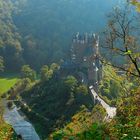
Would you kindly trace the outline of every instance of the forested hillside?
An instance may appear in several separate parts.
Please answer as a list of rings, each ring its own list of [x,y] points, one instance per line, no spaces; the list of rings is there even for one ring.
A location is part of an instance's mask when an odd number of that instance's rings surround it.
[[[6,70],[15,71],[19,71],[23,64],[29,64],[33,68],[37,69],[38,71],[43,64],[50,64],[54,62],[60,63],[62,59],[66,58],[70,47],[73,36],[76,32],[101,32],[105,26],[106,22],[106,15],[111,11],[112,7],[119,3],[117,0],[115,2],[112,0],[104,4],[104,0],[100,0],[97,2],[90,0],[87,3],[87,0],[78,0],[66,1],[62,0],[60,1],[52,0],[46,1],[42,0],[38,1],[34,0],[23,0],[17,1],[7,0],[5,1],[1,0],[1,12],[0,21],[1,31],[0,31],[2,35],[0,41],[1,48],[0,49],[0,56],[2,56],[4,60]]]
[[[24,44],[25,50],[24,57],[28,63],[36,68],[40,67],[41,64],[55,62],[59,63],[61,59],[66,58],[70,47],[73,36],[76,32],[100,32],[105,27],[106,21],[106,16],[110,10],[111,11],[112,7],[119,3],[118,1],[109,0],[108,2],[104,3],[104,0],[95,1],[91,0],[70,0],[72,1],[64,0],[50,0],[46,1],[42,0],[39,1],[33,0],[27,1],[21,12],[16,16],[14,17],[14,21],[20,32],[26,39],[26,40],[30,41],[30,45],[32,45],[32,50],[28,43]],[[36,65],[34,64],[32,60],[36,60]],[[36,54],[39,57],[36,59]],[[102,19],[102,21],[99,20]]]
[[[0,56],[2,56],[4,60],[5,66],[7,69],[16,70],[20,68],[23,63],[22,54],[22,48],[20,40],[21,40],[21,36],[19,34],[15,25],[13,21],[13,13],[15,10],[15,8],[12,2],[13,1],[7,0],[5,1],[1,0],[0,3],[0,12],[1,10],[0,19],[0,35],[1,33],[0,40]]]
[[[140,140],[140,36],[140,24],[139,20],[140,2],[136,0],[129,1],[121,0],[0,0],[0,140],[13,140],[19,139],[32,140],[64,140]]]
[[[50,135],[50,133],[57,129],[58,128],[60,128],[65,124],[70,121],[71,121],[72,116],[78,112],[79,112],[81,106],[83,105],[90,110],[92,109],[93,105],[92,99],[89,96],[87,87],[78,83],[77,79],[76,79],[72,76],[68,76],[68,77],[64,79],[53,77],[50,80],[42,82],[33,87],[32,89],[22,93],[21,95],[21,99],[27,103],[28,107],[24,106],[24,104],[21,104],[24,110],[28,117],[34,124],[39,133],[42,138],[45,138]]]

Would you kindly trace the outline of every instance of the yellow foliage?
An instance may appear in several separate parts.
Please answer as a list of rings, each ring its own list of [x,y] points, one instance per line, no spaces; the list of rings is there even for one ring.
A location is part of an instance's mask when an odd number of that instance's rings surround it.
[[[12,127],[5,123],[2,116],[3,112],[3,110],[1,104],[0,105],[0,140],[14,140],[13,136],[14,132],[12,128]]]
[[[1,122],[0,125],[0,140],[12,140],[13,133],[14,133],[12,128],[8,125],[3,122]]]
[[[94,110],[90,111],[83,105],[82,107],[81,105],[81,111],[77,113],[72,117],[71,122],[66,125],[63,129],[63,132],[67,134],[66,138],[69,138],[69,136],[75,136],[80,133],[84,132],[86,130],[91,127],[91,125],[95,122],[101,122],[105,116],[105,111],[100,105],[96,105],[93,109]],[[59,130],[55,133],[58,133],[62,130]],[[51,136],[50,134],[50,139],[52,135],[53,137],[53,133]],[[65,138],[62,139],[65,140]]]

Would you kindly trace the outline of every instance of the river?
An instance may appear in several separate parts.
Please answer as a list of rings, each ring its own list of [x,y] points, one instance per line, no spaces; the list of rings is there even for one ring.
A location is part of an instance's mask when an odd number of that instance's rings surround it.
[[[3,117],[5,121],[5,122],[12,126],[16,133],[21,136],[23,140],[40,140],[40,139],[33,126],[30,122],[26,121],[25,116],[21,115],[18,110],[18,109],[15,105],[10,109],[7,107],[6,102],[7,101],[3,101],[3,104],[5,109]]]

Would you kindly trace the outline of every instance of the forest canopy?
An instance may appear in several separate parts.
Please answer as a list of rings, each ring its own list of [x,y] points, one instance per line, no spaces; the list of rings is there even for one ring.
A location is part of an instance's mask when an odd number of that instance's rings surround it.
[[[104,27],[106,23],[106,14],[111,11],[112,7],[119,3],[117,0],[110,0],[109,3],[104,3],[104,0],[99,0],[98,2],[91,0],[70,0],[72,1],[64,0],[46,0],[48,1],[40,0],[41,1],[33,0],[0,0],[0,8],[1,12],[0,17],[0,35],[1,33],[0,42],[0,56],[3,57],[4,62],[5,66],[5,70],[15,71],[19,71],[22,65],[26,64],[30,65],[33,69],[39,70],[42,66],[46,64],[50,64],[54,62],[59,63],[61,62],[61,60],[68,57],[69,49],[71,45],[71,41],[74,34],[79,31],[84,33],[85,32],[100,32]],[[102,19],[103,23],[100,19]]]

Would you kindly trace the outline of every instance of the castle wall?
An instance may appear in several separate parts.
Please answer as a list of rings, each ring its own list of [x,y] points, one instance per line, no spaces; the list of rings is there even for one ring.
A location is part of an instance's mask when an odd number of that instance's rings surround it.
[[[87,71],[87,77],[90,83],[95,83],[99,82],[102,78],[102,66],[99,59],[99,37],[94,34],[86,34],[83,36],[81,36],[78,32],[75,37],[74,36],[73,41],[71,49],[71,57],[73,62],[82,68],[82,67],[85,68],[85,66],[88,70]],[[95,67],[94,65],[95,63]]]
[[[74,43],[73,46],[73,55],[75,55],[75,62],[78,63],[82,63],[83,62],[83,58],[84,52],[86,48],[86,44],[76,43]]]

